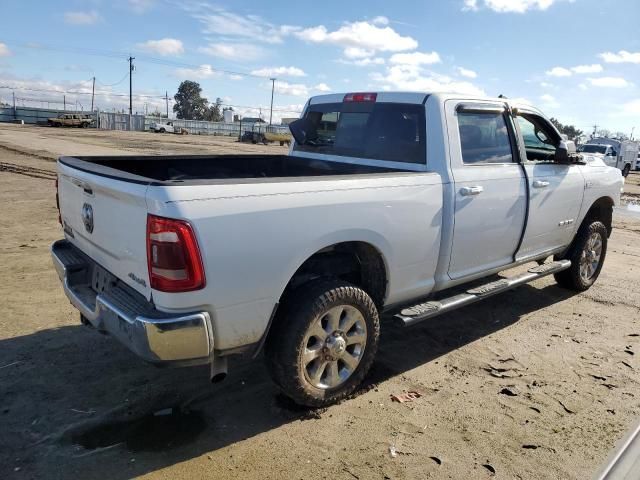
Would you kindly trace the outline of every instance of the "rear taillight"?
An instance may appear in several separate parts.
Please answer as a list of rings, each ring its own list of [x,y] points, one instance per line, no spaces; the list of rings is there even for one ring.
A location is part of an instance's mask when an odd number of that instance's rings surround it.
[[[375,102],[377,98],[377,93],[359,92],[361,93],[349,93],[344,96],[343,102]]]
[[[182,292],[202,289],[205,285],[205,276],[198,244],[193,230],[190,224],[184,221],[148,215],[147,222],[147,248],[148,266],[151,288],[166,292]]]
[[[61,226],[62,224],[61,213],[60,209],[59,196],[59,182],[58,177],[56,177],[55,182],[55,186],[56,192],[55,197],[56,201],[56,205],[58,213],[58,221]]]

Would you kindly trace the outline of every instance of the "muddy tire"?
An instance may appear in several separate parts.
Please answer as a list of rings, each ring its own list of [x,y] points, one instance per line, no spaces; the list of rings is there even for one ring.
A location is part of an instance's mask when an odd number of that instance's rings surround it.
[[[627,177],[631,169],[631,165],[627,163],[622,171],[622,175],[623,177]]]
[[[602,222],[594,220],[588,220],[583,223],[567,253],[563,258],[571,260],[572,264],[570,268],[553,275],[560,286],[577,291],[584,291],[591,287],[598,277],[602,268],[606,255],[608,236],[608,231]]]
[[[340,401],[353,392],[362,381],[370,368],[377,350],[380,330],[378,312],[374,303],[367,293],[352,284],[338,280],[318,280],[299,288],[288,297],[292,300],[283,304],[269,335],[265,349],[267,364],[270,374],[283,393],[299,404],[312,407],[321,407]]]

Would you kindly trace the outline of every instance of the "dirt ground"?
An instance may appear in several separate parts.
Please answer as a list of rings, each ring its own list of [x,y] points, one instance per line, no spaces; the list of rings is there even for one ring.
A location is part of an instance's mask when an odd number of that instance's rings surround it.
[[[238,144],[224,138],[55,129],[0,125],[0,272],[3,279],[0,288],[0,479],[54,478],[165,479],[226,478],[271,479],[483,479],[590,479],[619,439],[640,419],[640,218],[632,207],[640,197],[640,174],[634,172],[627,181],[629,207],[618,208],[604,268],[597,284],[583,295],[565,291],[549,277],[406,331],[383,324],[380,353],[364,388],[352,399],[327,409],[313,411],[297,408],[280,395],[269,379],[261,359],[232,361],[227,381],[211,386],[206,369],[158,369],[142,362],[114,340],[80,325],[78,314],[66,300],[48,254],[50,242],[62,237],[55,206],[54,163],[50,160],[62,154],[285,152],[281,147]],[[415,390],[423,396],[403,405],[392,401],[390,395]]]

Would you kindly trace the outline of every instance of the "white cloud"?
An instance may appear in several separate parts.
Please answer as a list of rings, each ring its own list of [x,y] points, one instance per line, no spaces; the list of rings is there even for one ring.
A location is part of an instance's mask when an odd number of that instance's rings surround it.
[[[553,96],[549,94],[544,94],[539,97],[542,102],[546,107],[555,108],[559,106],[557,99]]]
[[[158,40],[151,40],[137,45],[138,48],[145,51],[163,56],[175,56],[184,53],[184,47],[181,40],[170,38],[165,38]]]
[[[384,58],[378,57],[373,57],[371,58],[365,58],[354,60],[339,59],[338,62],[349,65],[362,66],[366,67],[369,66],[384,65],[385,63]]]
[[[217,42],[215,43],[211,43],[207,46],[198,48],[198,52],[213,56],[238,61],[251,61],[256,60],[265,56],[265,52],[263,48],[259,46],[247,43],[225,43]]]
[[[546,75],[550,76],[559,77],[567,77],[572,75],[572,71],[568,69],[563,67],[555,67],[550,70],[546,71]]]
[[[425,72],[423,68],[415,65],[393,65],[388,68],[385,74],[375,72],[370,75],[371,79],[385,90],[423,91],[424,92],[444,92],[463,93],[478,96],[485,96],[485,92],[480,88],[467,81],[456,81],[447,76],[430,73]]]
[[[301,69],[297,67],[291,66],[281,66],[279,67],[266,67],[258,69],[251,71],[251,74],[260,76],[269,77],[277,77],[281,76],[296,77],[303,77],[307,74]]]
[[[371,21],[373,24],[378,25],[387,25],[389,24],[389,20],[387,17],[383,16],[375,16]]]
[[[344,49],[343,53],[346,58],[351,59],[358,59],[370,57],[375,54],[375,50],[370,50],[357,47],[349,47]]]
[[[78,11],[72,12],[64,12],[64,19],[65,23],[75,25],[91,25],[96,23],[100,18],[99,14],[95,11],[85,12]]]
[[[377,23],[364,21],[348,22],[336,30],[330,31],[323,25],[298,30],[293,32],[295,36],[310,43],[329,44],[346,48],[357,48],[363,51],[370,51],[372,56],[377,51],[390,52],[398,52],[416,49],[419,43],[410,36],[402,36],[389,26],[381,25],[379,19]]]
[[[322,92],[328,92],[333,90],[325,83],[320,83],[314,86],[310,86],[302,83],[289,83],[285,81],[275,81],[275,92],[279,94],[301,97],[310,97],[313,91]],[[271,83],[264,84],[265,88],[271,88]]]
[[[578,86],[579,89],[583,91],[585,91],[589,88],[588,87],[585,83],[580,83]]]
[[[540,86],[544,88],[550,88],[554,87],[554,85],[547,82],[540,82]]]
[[[631,84],[623,78],[619,77],[600,77],[598,78],[588,78],[589,81],[592,86],[602,87],[621,88],[629,86]]]
[[[428,53],[418,52],[393,54],[388,61],[392,64],[399,65],[428,65],[442,62],[439,55],[436,51]]]
[[[212,66],[208,64],[203,64],[196,68],[179,68],[174,71],[174,76],[178,77],[182,79],[205,79],[221,75],[220,72],[215,71]]]
[[[636,115],[640,115],[640,98],[638,98],[623,104],[622,109],[622,110],[625,114]]]
[[[0,43],[0,57],[8,56],[11,55],[11,52],[6,44],[2,43]]]
[[[557,0],[483,0],[484,7],[499,13],[524,13],[529,10],[546,10]],[[464,3],[463,10],[468,11],[475,11],[479,10],[478,0],[465,0]]]
[[[592,64],[590,65],[580,65],[572,67],[571,66],[571,71],[578,74],[595,73],[599,73],[603,71],[603,67],[599,64]]]
[[[240,15],[230,12],[223,8],[203,3],[187,4],[182,7],[193,15],[193,17],[200,21],[204,27],[203,33],[211,35],[222,36],[228,38],[236,37],[238,39],[264,42],[273,44],[282,42],[282,37],[299,28],[297,27],[283,26],[279,27],[271,23],[266,21],[259,16],[251,14],[246,16]]]
[[[549,76],[560,77],[567,77],[571,76],[575,73],[576,74],[599,73],[603,71],[603,67],[599,64],[592,64],[588,65],[580,65],[567,68],[563,67],[555,67],[545,73]]]
[[[279,94],[293,96],[308,97],[310,90],[308,86],[304,84],[292,84],[285,81],[276,81],[275,84],[275,92]],[[271,86],[269,83],[269,89]]]
[[[477,0],[464,0],[463,12],[464,11],[477,11],[478,9]]]
[[[460,75],[469,78],[475,78],[477,77],[477,73],[475,71],[461,67],[457,67],[457,69],[456,69]]]
[[[609,63],[629,63],[640,64],[640,52],[629,52],[621,49],[618,53],[606,52],[598,55],[606,62]]]
[[[155,0],[128,0],[129,6],[135,13],[140,14],[144,13],[152,8],[155,4]]]

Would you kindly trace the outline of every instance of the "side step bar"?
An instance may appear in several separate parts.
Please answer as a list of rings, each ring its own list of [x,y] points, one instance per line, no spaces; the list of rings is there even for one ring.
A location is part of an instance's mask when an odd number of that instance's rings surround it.
[[[542,277],[568,269],[571,265],[570,260],[560,260],[532,267],[524,273],[511,278],[504,278],[470,289],[463,293],[442,299],[429,301],[405,308],[399,313],[394,315],[394,319],[400,326],[411,326],[440,315],[514,288]]]

